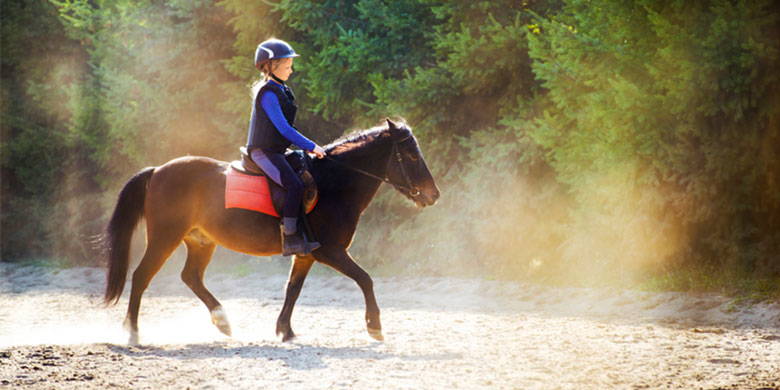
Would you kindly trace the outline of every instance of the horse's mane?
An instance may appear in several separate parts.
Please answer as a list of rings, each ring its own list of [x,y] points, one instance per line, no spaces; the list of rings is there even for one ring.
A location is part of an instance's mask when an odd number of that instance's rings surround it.
[[[359,154],[366,146],[375,142],[380,142],[391,138],[391,133],[387,124],[384,124],[364,130],[359,130],[351,133],[339,138],[331,143],[325,146],[328,156],[347,158],[351,155]],[[405,122],[400,122],[399,127],[403,129],[409,129]]]
[[[387,123],[364,130],[355,131],[336,140],[324,147],[329,158],[342,161],[348,161],[356,158],[365,161],[373,161],[365,158],[371,153],[376,153],[377,148],[372,146],[381,147],[385,145],[390,145],[393,135]],[[326,160],[315,160],[312,170],[315,175],[319,189],[323,192],[341,191],[348,187],[351,180],[358,174],[330,161]],[[407,131],[411,132],[405,122],[400,122],[399,127]],[[362,166],[356,168],[372,170],[371,166]]]

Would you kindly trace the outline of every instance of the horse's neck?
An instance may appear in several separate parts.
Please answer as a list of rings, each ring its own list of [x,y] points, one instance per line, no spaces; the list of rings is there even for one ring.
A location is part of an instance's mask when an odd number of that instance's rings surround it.
[[[354,181],[357,190],[351,193],[355,196],[353,200],[357,204],[361,212],[367,208],[376,193],[382,182],[377,179],[355,171],[352,171]],[[367,156],[361,159],[354,161],[346,162],[351,166],[361,169],[382,178],[386,177],[387,164],[390,152],[382,152],[372,156]]]
[[[377,150],[369,153],[362,153],[359,155],[345,156],[337,160],[341,163],[337,167],[339,174],[344,176],[343,182],[349,188],[344,188],[341,192],[341,197],[345,204],[357,208],[358,214],[367,208],[377,191],[382,182],[377,179],[364,174],[356,170],[357,169],[365,171],[380,177],[385,177],[391,152],[389,147],[376,147]],[[346,167],[356,168],[351,169]]]

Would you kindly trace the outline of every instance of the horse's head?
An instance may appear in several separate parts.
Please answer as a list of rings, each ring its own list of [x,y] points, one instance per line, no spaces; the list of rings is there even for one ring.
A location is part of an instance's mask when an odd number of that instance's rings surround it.
[[[393,151],[388,164],[387,177],[397,190],[421,207],[433,205],[439,197],[440,193],[428,168],[418,144],[410,128],[403,124],[397,124],[389,119],[386,120],[393,140]]]

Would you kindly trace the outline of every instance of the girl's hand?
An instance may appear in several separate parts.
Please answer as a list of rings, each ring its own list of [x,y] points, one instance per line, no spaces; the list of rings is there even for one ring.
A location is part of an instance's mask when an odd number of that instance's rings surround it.
[[[326,152],[321,146],[317,145],[316,145],[314,149],[311,153],[314,154],[317,158],[321,159],[325,157],[326,156]]]

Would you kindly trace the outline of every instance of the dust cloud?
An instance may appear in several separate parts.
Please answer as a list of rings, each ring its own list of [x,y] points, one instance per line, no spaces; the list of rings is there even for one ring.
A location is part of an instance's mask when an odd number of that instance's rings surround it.
[[[354,250],[362,258],[391,274],[397,272],[419,275],[435,275],[530,280],[559,284],[598,286],[611,285],[629,286],[642,276],[660,270],[685,249],[687,234],[671,213],[664,209],[663,194],[657,189],[636,183],[634,166],[619,166],[609,172],[586,178],[588,185],[575,196],[551,176],[535,177],[511,169],[501,170],[493,167],[519,165],[517,161],[505,161],[487,166],[477,161],[458,174],[447,173],[437,180],[442,193],[440,201],[432,207],[416,211],[403,197],[388,189],[379,196],[379,203],[390,203],[408,215],[393,232],[385,230],[382,217],[369,213],[369,221],[360,226]],[[381,240],[371,237],[387,235]],[[367,244],[361,244],[360,239],[368,240]]]

